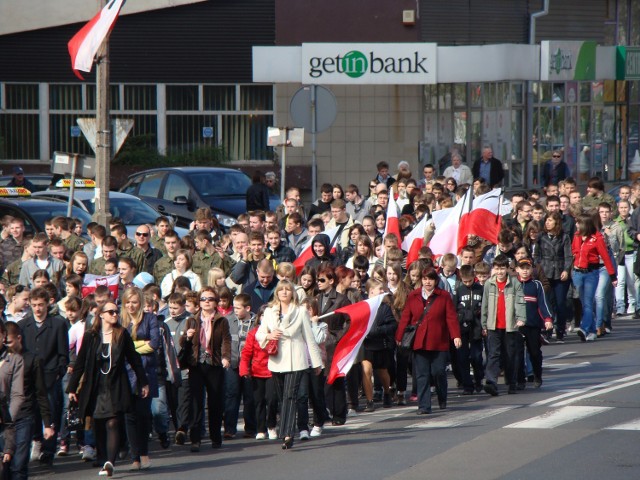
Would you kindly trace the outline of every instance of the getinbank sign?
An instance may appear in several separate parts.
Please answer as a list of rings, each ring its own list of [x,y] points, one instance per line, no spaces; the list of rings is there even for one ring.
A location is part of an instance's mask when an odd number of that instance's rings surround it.
[[[430,43],[387,43],[383,44],[371,43],[302,43],[302,84],[346,84],[350,85],[363,84],[436,84],[436,61],[437,45]]]

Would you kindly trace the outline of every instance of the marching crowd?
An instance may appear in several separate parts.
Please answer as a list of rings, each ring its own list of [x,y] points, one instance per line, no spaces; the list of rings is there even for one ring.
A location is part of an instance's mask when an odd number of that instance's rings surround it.
[[[542,344],[563,341],[572,331],[585,343],[612,333],[615,316],[640,315],[640,266],[635,259],[640,237],[640,180],[620,189],[619,200],[605,193],[601,179],[590,178],[583,198],[572,178],[556,174],[552,164],[545,189],[516,192],[511,196],[512,212],[502,217],[501,230],[492,244],[480,231],[469,237],[463,249],[435,258],[427,243],[439,231],[430,223],[417,259],[409,263],[396,234],[383,235],[390,203],[397,208],[402,238],[433,211],[452,207],[470,189],[479,196],[502,182],[502,166],[487,146],[472,169],[463,164],[461,155],[452,151],[449,167],[439,177],[433,165],[425,165],[420,179],[414,179],[408,162],[400,162],[396,176],[381,161],[365,195],[354,185],[323,184],[317,201],[303,206],[298,188],[290,187],[277,211],[268,211],[268,182],[258,174],[247,192],[247,213],[224,232],[208,208],[196,210],[190,233],[179,239],[168,218],[160,216],[154,225],[139,225],[132,240],[120,220],[114,217],[108,227],[57,216],[47,221],[45,231],[26,238],[22,218],[1,218],[0,411],[3,429],[3,466],[13,478],[27,479],[29,459],[50,465],[55,457],[73,454],[72,438],[85,461],[94,461],[101,475],[112,476],[116,460],[131,459],[130,470],[150,469],[149,438],[154,431],[162,447],[189,444],[191,452],[198,452],[207,430],[214,450],[237,436],[241,402],[245,438],[280,440],[282,448],[322,435],[324,424],[342,425],[358,412],[416,403],[418,415],[430,415],[433,390],[440,409],[447,409],[448,364],[463,395],[499,394],[498,378],[503,370],[506,393],[542,386]],[[335,310],[380,295],[385,295],[349,373],[328,383],[327,375],[340,339],[350,330],[351,317]]]

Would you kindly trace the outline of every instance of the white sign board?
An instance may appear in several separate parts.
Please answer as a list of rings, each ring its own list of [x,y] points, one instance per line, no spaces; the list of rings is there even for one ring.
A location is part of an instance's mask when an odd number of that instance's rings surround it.
[[[123,119],[119,118],[111,120],[112,134],[112,157],[115,156],[123,144],[134,124],[134,119]],[[86,118],[78,118],[77,122],[82,131],[93,150],[96,152],[97,124],[95,117],[90,117]]]
[[[437,80],[436,73],[436,64],[437,45],[429,43],[302,43],[302,84],[345,84],[349,85],[368,84],[435,84]]]
[[[596,42],[592,41],[541,41],[541,49],[540,80],[545,81],[596,80]]]

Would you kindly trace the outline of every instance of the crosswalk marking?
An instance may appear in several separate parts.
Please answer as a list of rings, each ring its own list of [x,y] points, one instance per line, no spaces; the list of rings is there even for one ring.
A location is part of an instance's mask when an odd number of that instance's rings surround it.
[[[588,417],[597,414],[613,409],[613,407],[581,406],[572,406],[551,410],[541,415],[533,417],[529,419],[508,425],[502,428],[544,429],[550,429]]]
[[[627,422],[622,423],[609,427],[605,428],[605,430],[625,430],[636,431],[640,430],[640,418]]]
[[[633,384],[628,382],[632,382],[635,380],[640,379],[640,374],[633,375],[617,379],[566,393],[560,395],[536,402],[530,405],[530,407],[538,407],[553,403],[557,401],[596,390],[598,391],[589,396],[601,395],[600,394],[609,392],[609,390],[598,390],[599,389],[604,389],[607,387],[623,384],[625,384],[619,388],[624,388]],[[563,406],[586,397],[582,396],[567,400],[565,404],[559,403],[555,404],[554,406]]]
[[[520,405],[511,405],[502,407],[488,408],[461,413],[458,412],[454,415],[439,419],[427,419],[423,422],[413,424],[406,427],[404,427],[409,429],[416,428],[428,429],[449,428],[467,424],[497,415],[501,414],[512,409],[520,407]]]

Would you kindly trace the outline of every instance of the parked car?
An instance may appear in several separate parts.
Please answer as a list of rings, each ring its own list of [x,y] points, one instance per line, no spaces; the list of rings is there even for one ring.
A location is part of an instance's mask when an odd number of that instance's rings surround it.
[[[121,218],[124,222],[129,238],[134,238],[135,232],[138,226],[142,224],[149,224],[153,225],[160,214],[149,205],[135,196],[119,192],[109,192],[109,209],[112,216]],[[93,215],[95,211],[95,189],[76,189],[74,192],[74,205],[85,210],[88,214]],[[53,189],[35,193],[31,196],[35,198],[45,198],[61,200],[68,203],[70,191],[67,189]],[[176,227],[176,231],[180,237],[188,234],[188,230],[183,228]]]
[[[127,182],[119,191],[137,196],[152,206],[161,213],[173,217],[179,226],[188,227],[193,220],[195,211],[202,207],[210,207],[223,227],[229,227],[236,223],[237,216],[246,212],[246,192],[251,184],[249,177],[239,170],[213,167],[169,167],[143,171],[130,176]],[[270,208],[275,209],[280,202],[279,196],[273,195],[270,199]]]

